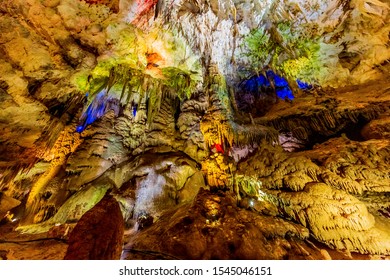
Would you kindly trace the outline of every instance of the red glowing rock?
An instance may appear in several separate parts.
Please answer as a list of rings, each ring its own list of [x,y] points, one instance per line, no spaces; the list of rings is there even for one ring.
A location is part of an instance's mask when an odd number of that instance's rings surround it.
[[[216,143],[212,145],[211,145],[210,149],[215,153],[224,153],[224,150],[221,144]]]
[[[154,6],[157,4],[158,0],[136,0],[137,4],[137,9],[136,14],[134,18],[131,22],[135,25],[137,26],[141,26],[145,24],[154,14]]]

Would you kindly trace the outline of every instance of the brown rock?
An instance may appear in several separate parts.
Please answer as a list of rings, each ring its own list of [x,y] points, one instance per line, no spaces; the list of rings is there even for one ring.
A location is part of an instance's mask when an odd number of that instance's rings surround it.
[[[64,259],[67,260],[107,260],[120,259],[122,248],[124,229],[123,217],[119,206],[116,200],[110,195],[106,195],[97,205],[83,215],[70,235],[69,240],[69,246]]]
[[[379,119],[374,120],[365,125],[362,130],[361,133],[364,139],[368,140],[373,139],[389,139],[390,137],[390,116],[386,116]]]
[[[8,196],[7,196],[1,192],[0,193],[0,220],[7,212],[20,204],[20,201]]]
[[[150,227],[134,235],[125,247],[126,259],[162,259],[276,259],[325,259],[319,249],[313,247],[306,241],[309,236],[309,231],[303,227],[283,219],[260,215],[252,211],[238,208],[235,204],[235,200],[228,192],[221,192],[215,193],[201,189],[194,202],[176,209],[164,215]]]

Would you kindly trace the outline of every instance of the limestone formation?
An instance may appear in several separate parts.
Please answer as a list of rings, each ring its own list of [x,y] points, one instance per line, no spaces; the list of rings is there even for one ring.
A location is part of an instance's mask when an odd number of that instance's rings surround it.
[[[0,4],[0,259],[355,259],[390,259],[390,129],[389,58],[390,5],[385,0],[295,0],[211,0],[166,0],[2,0]]]
[[[308,230],[303,227],[276,217],[258,215],[251,211],[241,209],[234,205],[234,199],[228,194],[222,192],[211,194],[207,191],[202,190],[192,205],[186,205],[165,215],[154,225],[132,238],[125,248],[125,258],[168,259],[287,259],[291,258],[298,259],[324,259],[319,250],[304,243],[309,234]],[[162,235],[167,236],[166,240],[160,239]],[[186,245],[191,242],[191,246]]]

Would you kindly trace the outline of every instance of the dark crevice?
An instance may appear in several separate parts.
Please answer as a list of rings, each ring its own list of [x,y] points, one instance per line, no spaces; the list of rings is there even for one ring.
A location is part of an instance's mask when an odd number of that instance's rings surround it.
[[[354,141],[357,141],[361,142],[365,140],[362,136],[361,133],[361,131],[363,128],[369,121],[362,118],[359,118],[359,119],[357,123],[350,123],[346,125],[344,129],[339,136],[344,133],[347,138]]]
[[[76,38],[74,38],[75,43],[84,51],[92,54],[95,56],[99,56],[98,50],[97,49],[90,46],[88,46],[82,43],[80,39]]]
[[[23,243],[38,242],[42,242],[54,240],[52,241],[58,241],[63,243],[67,243],[67,241],[63,239],[59,238],[37,238],[39,239],[23,240],[10,240],[2,239],[1,238],[0,243],[12,243],[19,244]]]
[[[272,126],[280,132],[291,134],[297,141],[297,143],[302,143],[300,150],[308,150],[312,149],[314,145],[323,143],[335,137],[345,137],[353,141],[365,141],[361,133],[363,127],[371,121],[376,119],[380,114],[386,111],[386,104],[381,104],[383,106],[375,105],[370,108],[366,108],[361,111],[351,111],[335,112],[329,110],[320,111],[320,112],[305,116],[300,114],[293,116],[280,117],[269,121],[256,121],[256,123],[268,126]]]
[[[312,150],[315,145],[321,144],[333,138],[344,137],[348,138],[349,140],[362,142],[366,140],[361,136],[361,131],[363,128],[369,121],[361,119],[357,123],[353,123],[351,122],[345,125],[343,129],[339,130],[338,132],[334,134],[329,136],[325,136],[320,134],[313,134],[309,141],[304,145],[302,150]]]
[[[43,81],[39,80],[29,80],[28,83],[28,91],[31,96],[34,96],[41,87],[43,83]]]

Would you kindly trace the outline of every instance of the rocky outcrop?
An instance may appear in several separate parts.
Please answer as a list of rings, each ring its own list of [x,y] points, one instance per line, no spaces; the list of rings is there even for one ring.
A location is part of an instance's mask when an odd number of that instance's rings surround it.
[[[199,189],[205,186],[204,178],[196,163],[184,154],[167,153],[162,155],[151,154],[147,154],[139,156],[133,161],[124,164],[111,172],[107,174],[116,185],[118,189],[117,192],[119,196],[130,198],[133,206],[129,216],[135,223],[140,216],[149,216],[156,220],[165,212],[169,210],[185,203],[191,202],[196,195]]]
[[[389,139],[390,135],[390,117],[388,116],[382,116],[378,119],[373,120],[363,127],[362,131],[361,132],[362,136],[365,140],[374,139]]]
[[[193,204],[183,206],[168,213],[152,226],[134,235],[127,244],[124,249],[125,258],[130,259],[325,259],[328,255],[316,247],[304,242],[309,236],[309,231],[302,226],[271,216],[262,216],[250,211],[238,208],[235,204],[235,199],[227,193],[222,192],[214,193],[201,189]],[[159,237],[165,236],[164,241]]]
[[[357,142],[344,138],[337,138],[316,146],[313,150],[288,154],[279,147],[268,147],[259,150],[258,154],[246,162],[240,164],[237,172],[261,182],[262,198],[276,205],[281,215],[288,217],[307,227],[316,238],[334,248],[373,254],[388,254],[389,247],[385,244],[389,239],[387,228],[390,224],[385,215],[389,200],[384,197],[388,191],[389,181],[388,165],[385,160],[389,153],[388,149],[389,145],[388,140],[373,140],[365,142]],[[383,198],[379,204],[370,203],[371,199],[378,203],[378,196]],[[381,245],[374,240],[381,240]]]
[[[64,260],[111,260],[120,259],[122,248],[124,228],[122,213],[116,200],[111,195],[106,195],[101,201],[90,210],[83,215],[70,235],[68,243],[69,245]]]
[[[111,186],[108,182],[99,184],[86,186],[85,188],[74,194],[63,203],[56,213],[49,219],[41,223],[32,224],[28,225],[23,225],[19,226],[16,230],[22,233],[32,233],[30,234],[47,232],[57,224],[74,223],[78,221],[82,216],[86,212],[93,207],[100,201],[107,191]]]

